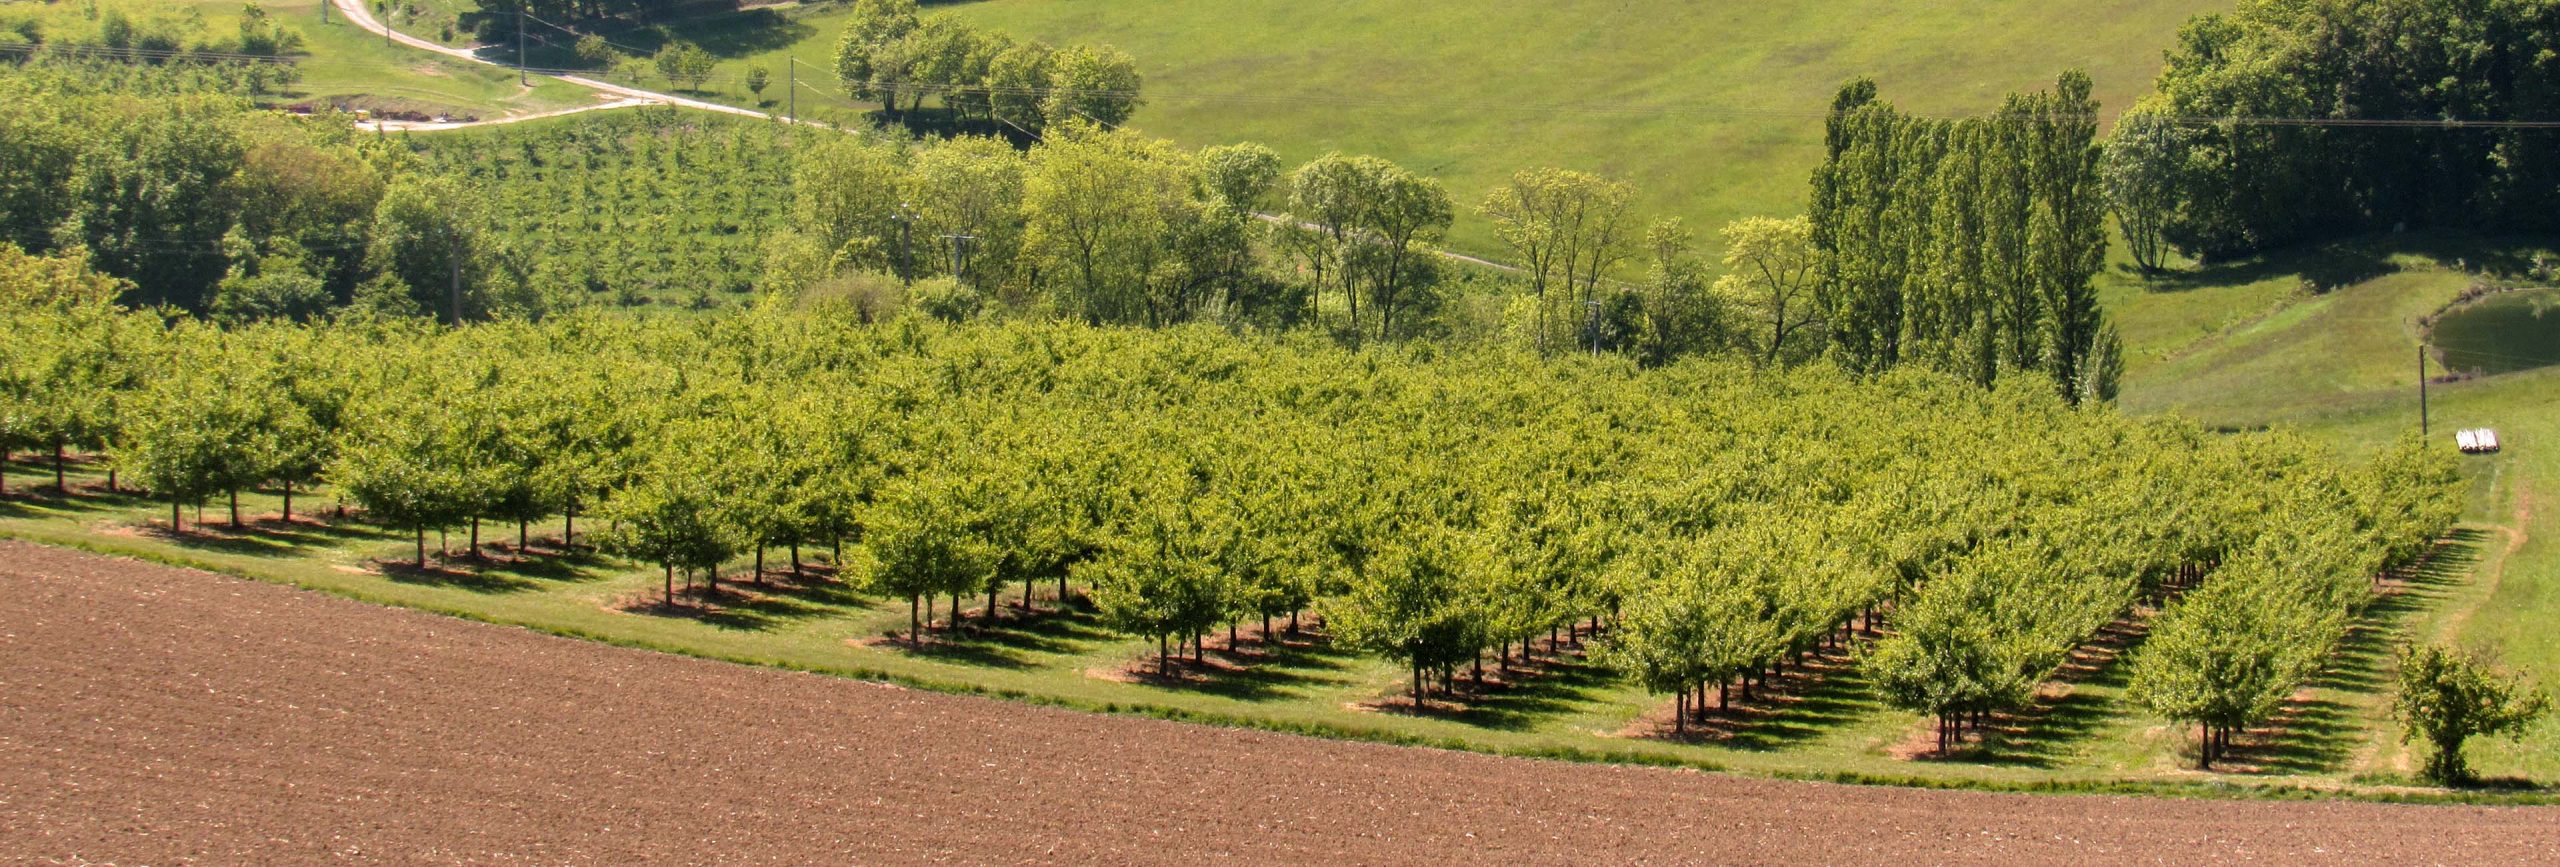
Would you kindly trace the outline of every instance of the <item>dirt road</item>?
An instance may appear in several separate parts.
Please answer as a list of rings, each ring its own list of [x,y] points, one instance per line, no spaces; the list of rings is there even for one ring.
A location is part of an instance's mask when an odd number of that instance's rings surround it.
[[[201,573],[0,541],[0,853],[36,863],[522,862],[1195,862],[1199,860],[1402,863],[1441,857],[1494,862],[2194,862],[2205,860],[2505,863],[2560,860],[2556,809],[2182,801],[1937,792],[1751,780],[1669,770],[1578,765],[1321,740],[1050,709],[607,647]]]

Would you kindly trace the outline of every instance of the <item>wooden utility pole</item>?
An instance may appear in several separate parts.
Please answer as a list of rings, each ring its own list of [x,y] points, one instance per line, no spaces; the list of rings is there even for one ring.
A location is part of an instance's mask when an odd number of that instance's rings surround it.
[[[2421,411],[2422,437],[2427,436],[2430,432],[2428,409],[2427,380],[2427,348],[2422,342],[2418,347],[2419,402]]]
[[[520,87],[529,87],[529,78],[526,67],[528,62],[525,23],[526,14],[524,10],[520,5],[517,16],[518,46],[517,62]]]
[[[790,123],[797,124],[796,107],[796,69],[798,62],[796,58],[786,54],[786,100],[787,104],[786,117]]]

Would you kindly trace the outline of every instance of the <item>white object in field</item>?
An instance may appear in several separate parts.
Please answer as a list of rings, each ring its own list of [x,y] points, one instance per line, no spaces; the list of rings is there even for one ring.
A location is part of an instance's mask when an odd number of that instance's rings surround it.
[[[2478,450],[2478,440],[2473,430],[2466,429],[2457,430],[2456,438],[2458,450],[2469,454]]]
[[[2483,428],[2478,431],[2481,450],[2489,452],[2495,452],[2500,450],[2500,443],[2494,429]]]

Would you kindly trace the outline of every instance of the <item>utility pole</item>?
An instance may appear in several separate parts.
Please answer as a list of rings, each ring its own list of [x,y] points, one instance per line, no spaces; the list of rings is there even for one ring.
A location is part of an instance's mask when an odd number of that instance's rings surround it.
[[[2419,403],[2421,411],[2422,438],[2430,433],[2427,390],[2427,351],[2422,341],[2418,348]]]
[[[389,0],[376,0],[375,9],[378,15],[385,47],[392,45],[391,33],[392,25],[392,7]]]
[[[529,79],[526,68],[528,59],[526,54],[527,46],[526,39],[525,20],[526,16],[524,8],[520,4],[516,18],[518,41],[518,53],[516,58],[519,71],[519,79],[520,87],[529,87]]]
[[[1589,334],[1592,354],[1597,355],[1601,353],[1601,324],[1602,303],[1593,299],[1585,302],[1589,314],[1586,328]]]
[[[797,124],[796,107],[796,69],[798,62],[795,57],[786,54],[786,71],[787,81],[786,85],[787,99],[786,117],[791,124]]]

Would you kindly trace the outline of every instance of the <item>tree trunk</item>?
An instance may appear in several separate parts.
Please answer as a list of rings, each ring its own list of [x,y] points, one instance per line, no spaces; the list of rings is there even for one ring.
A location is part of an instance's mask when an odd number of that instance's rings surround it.
[[[292,507],[293,483],[289,480],[283,483],[281,518],[288,525],[292,523]]]
[[[238,503],[238,489],[234,487],[228,491],[228,502],[229,526],[235,530],[240,529],[242,525]]]
[[[177,497],[172,496],[170,500],[172,534],[183,532],[181,504]]]
[[[1293,636],[1300,634],[1300,613],[1297,609],[1293,609],[1290,616],[1290,623],[1288,633]]]
[[[58,438],[53,445],[53,466],[57,493],[69,494],[65,478],[65,457],[63,444]]]
[[[2212,732],[2209,724],[2199,722],[2199,761],[2198,770],[2211,770],[2212,752]]]
[[[1688,714],[1688,692],[1684,686],[1675,695],[1675,734],[1684,734],[1686,721]]]
[[[936,600],[931,592],[921,593],[924,609],[924,620],[926,625],[930,625],[931,620],[934,619],[934,608]]]
[[[470,520],[470,542],[469,555],[473,560],[479,557],[481,548],[480,535],[480,518],[476,516]]]
[[[1413,665],[1411,695],[1414,706],[1417,712],[1424,708],[1423,702],[1422,667],[1418,662]]]
[[[519,559],[526,558],[529,547],[529,521],[519,519],[519,545],[516,553]]]
[[[911,623],[910,634],[910,646],[919,646],[921,642],[921,620],[918,612],[919,604],[919,595],[910,595],[910,619]]]
[[[759,544],[756,550],[754,560],[754,583],[760,587],[765,586],[764,566],[765,550],[764,546]]]
[[[574,522],[576,515],[577,500],[573,497],[565,504],[564,523],[564,531],[561,546],[561,552],[565,554],[572,550],[574,545]]]
[[[426,554],[424,542],[425,530],[422,524],[416,531],[416,540],[417,567],[422,570],[426,568]]]
[[[800,551],[800,541],[795,537],[790,544],[790,551],[791,573],[795,582],[804,580],[803,566]]]
[[[999,587],[991,581],[988,591],[986,610],[986,618],[991,623],[995,620],[998,604]]]
[[[1021,606],[1026,616],[1033,612],[1033,595],[1036,579],[1026,576],[1024,586]]]
[[[107,474],[107,490],[109,494],[115,494],[120,492],[118,477],[119,469],[111,464]]]
[[[1170,657],[1167,646],[1167,640],[1168,636],[1159,634],[1159,674],[1170,678],[1171,673],[1170,664]]]
[[[673,595],[674,591],[673,574],[673,566],[671,562],[662,563],[664,570],[664,587],[663,596],[665,604],[671,608],[674,604]]]

